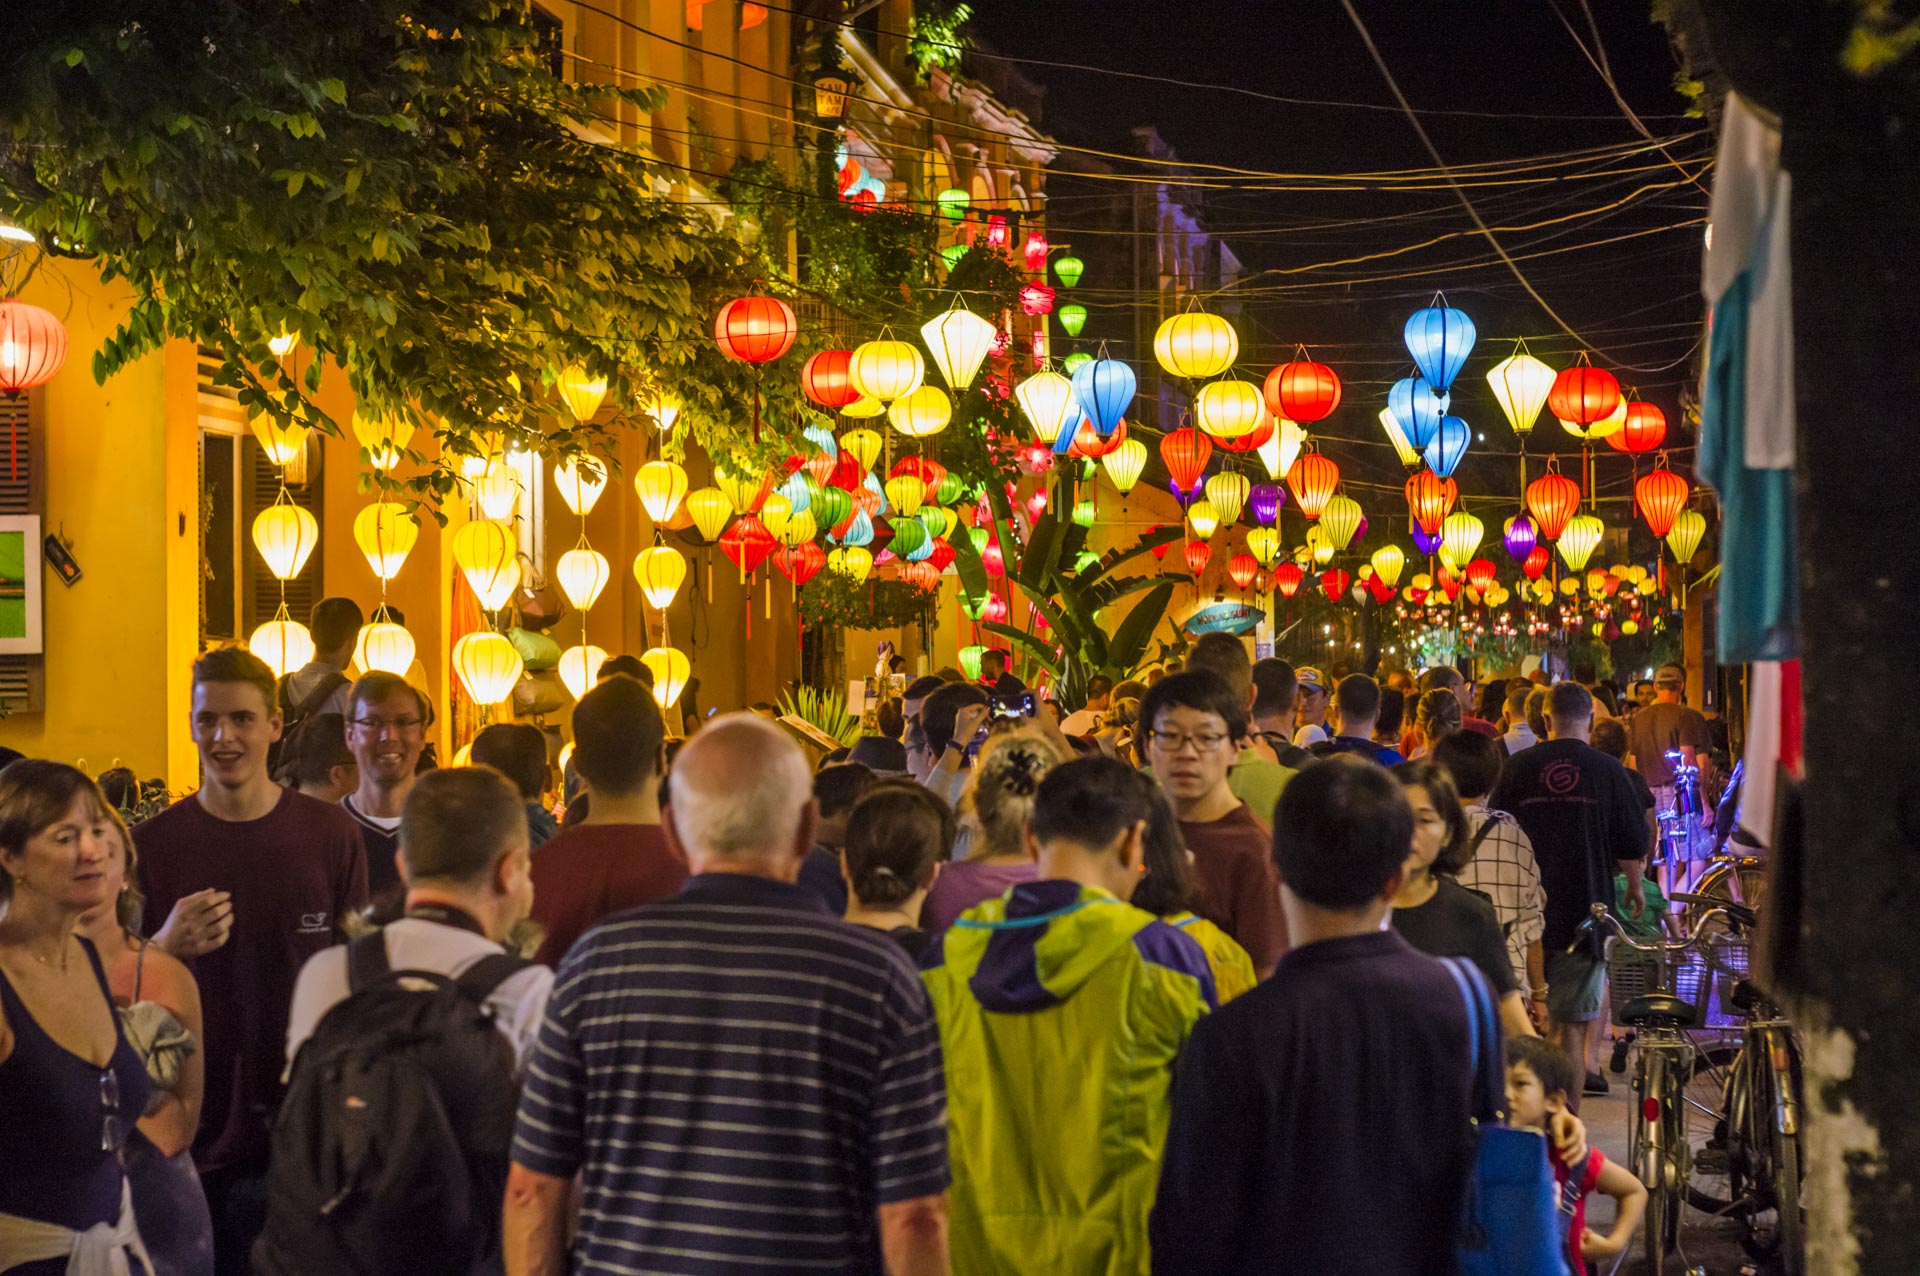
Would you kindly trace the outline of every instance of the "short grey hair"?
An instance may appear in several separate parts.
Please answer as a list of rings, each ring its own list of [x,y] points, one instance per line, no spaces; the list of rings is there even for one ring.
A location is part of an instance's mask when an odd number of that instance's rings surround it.
[[[812,778],[804,754],[782,728],[750,712],[719,716],[688,740],[675,759],[668,779],[669,803],[674,830],[687,851],[720,858],[752,858],[789,851],[797,838],[804,811],[812,795]]]

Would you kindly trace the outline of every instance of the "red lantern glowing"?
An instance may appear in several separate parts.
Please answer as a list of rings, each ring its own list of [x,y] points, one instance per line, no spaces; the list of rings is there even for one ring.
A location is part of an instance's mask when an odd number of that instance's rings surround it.
[[[1459,578],[1453,575],[1443,564],[1439,567],[1437,575],[1438,581],[1449,600],[1457,599],[1462,587],[1462,583]]]
[[[1320,421],[1336,409],[1341,399],[1342,387],[1337,374],[1327,365],[1310,361],[1300,360],[1283,364],[1271,370],[1264,382],[1264,395],[1269,410],[1274,416],[1305,424]]]
[[[1163,562],[1170,546],[1170,542],[1162,541],[1152,547],[1151,552],[1157,562]],[[1146,531],[1149,536],[1162,530],[1161,525],[1155,525]]]
[[[1090,418],[1083,417],[1068,452],[1071,457],[1097,460],[1115,452],[1126,439],[1126,424],[1124,420],[1118,422],[1112,435],[1102,438]]]
[[[1049,249],[1049,244],[1045,235],[1038,230],[1030,234],[1024,245],[1024,258],[1026,269],[1030,272],[1039,272],[1044,270]]]
[[[1657,536],[1664,538],[1670,531],[1690,496],[1690,485],[1684,478],[1664,467],[1654,470],[1636,483],[1635,494],[1642,515],[1650,530]]]
[[[1525,504],[1542,538],[1556,541],[1577,510],[1580,498],[1580,487],[1572,480],[1556,472],[1550,472],[1528,485],[1525,491]]]
[[[777,547],[772,556],[773,566],[797,588],[804,587],[826,564],[826,553],[817,542],[808,541],[791,548],[783,546]]]
[[[1050,313],[1053,309],[1055,294],[1053,289],[1045,285],[1037,283],[1029,283],[1020,288],[1019,299],[1024,313],[1030,316],[1041,316]]]
[[[1233,453],[1249,453],[1263,447],[1272,437],[1276,428],[1276,422],[1267,416],[1250,433],[1231,439],[1219,439],[1214,442],[1222,450]]]
[[[1005,217],[997,214],[990,217],[986,229],[986,244],[989,249],[1005,252],[1009,242],[1009,228]]]
[[[803,366],[800,379],[802,390],[812,402],[831,411],[837,411],[858,401],[863,396],[852,384],[849,375],[851,352],[842,348],[819,351],[810,357]]]
[[[740,361],[759,364],[779,359],[791,348],[799,328],[794,311],[781,299],[763,296],[747,296],[727,303],[719,312],[714,323],[714,337],[724,355]]]
[[[1309,519],[1317,520],[1331,499],[1339,480],[1339,467],[1330,459],[1319,453],[1306,453],[1298,458],[1286,477],[1287,484],[1293,493],[1297,508]]]
[[[1603,421],[1620,406],[1621,391],[1617,378],[1610,372],[1590,365],[1582,355],[1582,361],[1561,371],[1555,378],[1548,395],[1548,406],[1556,417],[1585,427]]]
[[[44,308],[15,299],[0,301],[0,393],[15,396],[49,381],[58,373],[66,358],[69,344],[67,332],[59,319]]]
[[[947,538],[935,538],[932,551],[924,561],[932,565],[943,575],[955,560],[956,552]]]
[[[1634,401],[1627,404],[1625,419],[1621,429],[1605,437],[1609,446],[1620,452],[1637,455],[1657,449],[1666,438],[1667,424],[1664,413],[1657,405],[1643,401]]]
[[[1523,561],[1522,570],[1529,580],[1538,580],[1545,572],[1551,561],[1551,553],[1544,544],[1536,544]]]
[[[1206,437],[1191,427],[1183,427],[1161,438],[1159,451],[1170,477],[1182,491],[1190,491],[1203,473],[1212,451],[1212,444]]]
[[[1323,573],[1320,579],[1321,589],[1330,602],[1338,603],[1346,593],[1351,583],[1351,575],[1343,569],[1333,568]]]
[[[988,575],[997,578],[1002,577],[1006,574],[1005,556],[998,542],[994,539],[981,552],[980,556],[984,567]]]
[[[1274,585],[1283,597],[1290,599],[1294,597],[1304,580],[1304,573],[1298,565],[1291,562],[1284,562],[1274,567],[1272,573]]]
[[[1459,491],[1457,482],[1451,478],[1442,479],[1431,470],[1423,469],[1407,480],[1404,490],[1410,511],[1415,521],[1428,537],[1438,536],[1443,522],[1457,501]]]
[[[1393,599],[1395,592],[1393,586],[1386,584],[1377,573],[1367,579],[1366,584],[1376,603],[1383,606]]]
[[[1249,554],[1241,553],[1234,555],[1229,561],[1227,569],[1229,577],[1237,588],[1244,591],[1252,584],[1259,570],[1258,562]]]
[[[748,512],[736,519],[719,538],[720,547],[727,558],[745,575],[753,572],[772,555],[779,544],[757,515]]]
[[[1496,564],[1485,558],[1475,558],[1466,566],[1465,575],[1468,583],[1476,592],[1484,594],[1493,583],[1496,576]]]
[[[1197,579],[1204,573],[1211,559],[1212,551],[1208,543],[1204,541],[1188,541],[1183,552],[1186,564],[1191,575]]]

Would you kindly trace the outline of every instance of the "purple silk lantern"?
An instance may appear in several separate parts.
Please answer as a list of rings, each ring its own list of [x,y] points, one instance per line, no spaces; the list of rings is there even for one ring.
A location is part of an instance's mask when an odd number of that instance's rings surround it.
[[[1531,517],[1523,512],[1505,521],[1503,539],[1505,549],[1516,563],[1524,563],[1538,541],[1537,529]]]
[[[1275,523],[1285,498],[1283,490],[1277,484],[1261,483],[1253,486],[1249,491],[1247,503],[1257,524],[1270,526]]]
[[[1430,556],[1437,551],[1441,537],[1437,534],[1430,536],[1415,522],[1412,528],[1412,538],[1417,548],[1421,554]]]
[[[1367,517],[1362,513],[1356,528],[1350,547],[1357,545],[1365,538],[1368,527]]]

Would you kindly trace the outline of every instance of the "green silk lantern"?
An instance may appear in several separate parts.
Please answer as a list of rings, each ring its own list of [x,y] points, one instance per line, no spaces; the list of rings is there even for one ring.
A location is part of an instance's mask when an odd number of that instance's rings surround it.
[[[1061,285],[1070,289],[1076,286],[1084,272],[1084,262],[1076,256],[1066,255],[1056,259],[1053,264],[1055,273]]]
[[[983,646],[975,644],[960,648],[957,657],[962,670],[967,676],[969,682],[977,682],[980,677],[981,659],[987,649]],[[966,608],[973,619],[978,619],[977,613],[971,608]],[[982,598],[979,604],[980,609],[984,609],[986,599]]]
[[[1063,328],[1070,336],[1078,336],[1085,325],[1088,313],[1085,306],[1075,303],[1069,303],[1058,308],[1057,314]]]
[[[937,194],[936,201],[943,215],[950,221],[959,221],[963,219],[971,203],[970,196],[966,190],[959,188],[948,188]]]

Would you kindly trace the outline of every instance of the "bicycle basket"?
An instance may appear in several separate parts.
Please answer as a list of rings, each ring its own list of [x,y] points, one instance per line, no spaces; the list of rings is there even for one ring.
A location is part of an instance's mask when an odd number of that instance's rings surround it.
[[[1733,1008],[1733,987],[1749,975],[1750,943],[1746,939],[1729,936],[1713,936],[1705,949],[1706,968],[1710,974],[1711,994],[1705,1009],[1704,1026],[1715,1029],[1738,1029],[1744,1024],[1744,1017]]]
[[[1608,987],[1612,1022],[1618,1023],[1625,1007],[1636,998],[1651,994],[1671,994],[1696,1007],[1696,1017],[1692,1023],[1680,1026],[1690,1028],[1702,1026],[1698,1012],[1702,1005],[1703,990],[1711,991],[1705,963],[1698,954],[1688,953],[1677,962],[1667,962],[1668,983],[1662,982],[1660,962],[1654,955],[1640,952],[1616,940],[1609,943],[1608,954]]]

